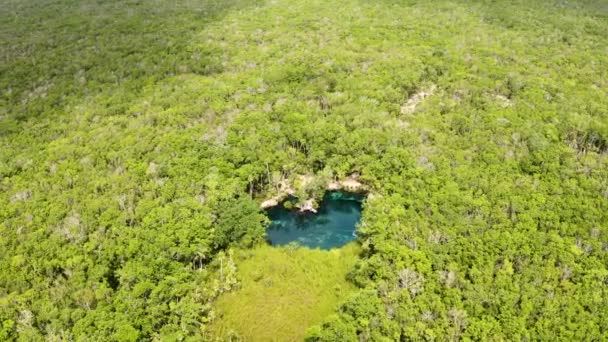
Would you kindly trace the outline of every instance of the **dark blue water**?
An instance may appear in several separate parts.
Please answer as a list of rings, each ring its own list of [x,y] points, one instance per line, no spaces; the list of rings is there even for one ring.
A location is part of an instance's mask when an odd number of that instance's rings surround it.
[[[335,191],[326,193],[318,209],[318,213],[301,213],[296,209],[288,210],[282,205],[269,209],[267,213],[272,222],[267,230],[267,236],[271,244],[277,246],[293,243],[312,248],[328,249],[340,247],[355,239],[356,226],[360,219],[361,215],[363,195]]]

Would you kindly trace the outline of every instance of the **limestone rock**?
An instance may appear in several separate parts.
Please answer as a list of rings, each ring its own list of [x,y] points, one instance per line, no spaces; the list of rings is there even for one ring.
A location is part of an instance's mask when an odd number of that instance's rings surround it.
[[[301,212],[304,212],[309,211],[313,213],[317,213],[317,211],[314,207],[314,203],[313,199],[309,199],[305,201],[299,206]]]
[[[280,203],[278,201],[276,198],[272,198],[267,200],[263,202],[262,201],[261,208],[264,209],[265,209],[276,206]]]

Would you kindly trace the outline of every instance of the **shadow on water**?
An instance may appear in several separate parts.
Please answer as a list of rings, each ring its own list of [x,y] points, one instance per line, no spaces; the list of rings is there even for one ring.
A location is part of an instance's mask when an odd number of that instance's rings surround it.
[[[318,209],[318,213],[302,213],[295,209],[287,209],[282,204],[267,211],[271,223],[267,231],[268,240],[273,245],[278,246],[293,243],[312,248],[328,249],[340,247],[355,239],[356,226],[360,220],[364,195],[335,191],[326,193]]]

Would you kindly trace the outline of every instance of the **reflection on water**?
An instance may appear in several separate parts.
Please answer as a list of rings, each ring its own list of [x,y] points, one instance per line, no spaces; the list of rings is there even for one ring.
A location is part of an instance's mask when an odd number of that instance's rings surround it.
[[[327,192],[319,206],[317,214],[309,213],[301,213],[296,210],[287,210],[282,205],[269,209],[268,213],[271,223],[267,231],[268,239],[272,245],[282,245],[294,243],[313,248],[329,249],[342,246],[355,239],[355,230],[361,216],[361,203],[364,196],[357,194],[336,191],[334,192]]]

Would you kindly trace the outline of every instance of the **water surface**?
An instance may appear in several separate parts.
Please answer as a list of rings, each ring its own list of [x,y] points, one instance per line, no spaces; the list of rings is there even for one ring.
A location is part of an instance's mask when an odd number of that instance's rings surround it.
[[[268,239],[272,245],[278,246],[293,243],[312,248],[328,249],[340,247],[355,239],[356,224],[359,222],[361,215],[363,195],[334,191],[326,193],[318,209],[318,213],[301,213],[296,209],[288,210],[282,205],[269,209],[267,213],[271,221],[267,234]]]

